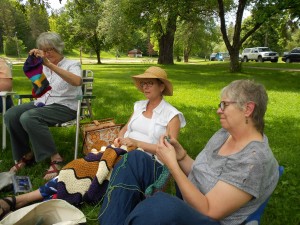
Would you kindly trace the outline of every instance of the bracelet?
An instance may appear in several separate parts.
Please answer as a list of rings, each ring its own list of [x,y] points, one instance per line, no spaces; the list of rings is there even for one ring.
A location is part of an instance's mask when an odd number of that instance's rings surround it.
[[[184,154],[181,158],[177,159],[178,162],[183,160],[187,155],[187,152],[188,151],[184,150]]]

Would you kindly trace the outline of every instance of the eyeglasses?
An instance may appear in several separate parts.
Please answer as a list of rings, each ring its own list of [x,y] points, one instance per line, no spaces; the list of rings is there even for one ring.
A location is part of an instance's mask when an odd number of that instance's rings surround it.
[[[41,50],[45,53],[50,53],[56,49],[52,48],[48,48],[47,49],[43,49]]]
[[[218,105],[218,107],[222,110],[220,111],[224,111],[226,106],[229,106],[231,104],[238,103],[234,101],[221,101]]]
[[[146,85],[147,88],[151,88],[153,85],[154,84],[153,81],[149,81],[145,82],[146,81],[141,81],[140,84],[141,89],[142,88]]]

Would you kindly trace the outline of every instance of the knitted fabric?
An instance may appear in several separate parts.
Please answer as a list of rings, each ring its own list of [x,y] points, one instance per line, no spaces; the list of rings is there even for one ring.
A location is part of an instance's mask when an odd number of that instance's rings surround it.
[[[163,166],[163,168],[162,172],[156,181],[152,184],[146,188],[145,192],[145,196],[148,197],[159,191],[163,191],[166,186],[170,177],[170,173],[167,167],[165,166]]]
[[[59,199],[63,199],[74,205],[79,205],[84,201],[91,204],[95,204],[99,202],[102,198],[106,191],[112,169],[121,157],[123,154],[127,153],[127,150],[119,148],[115,148],[111,146],[108,146],[105,151],[96,154],[90,153],[83,158],[74,160],[69,163],[60,171],[58,180],[57,189],[57,196]]]
[[[32,93],[33,97],[37,98],[40,97],[48,91],[51,90],[51,86],[49,86],[49,83],[46,77],[43,72],[43,64],[42,66],[43,59],[39,57],[37,57],[33,55],[29,55],[24,64],[23,69],[23,70],[25,74],[31,81],[33,86]]]

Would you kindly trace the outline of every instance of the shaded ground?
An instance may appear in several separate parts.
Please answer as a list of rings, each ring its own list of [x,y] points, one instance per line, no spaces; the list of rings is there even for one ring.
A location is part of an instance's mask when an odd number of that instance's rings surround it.
[[[277,68],[263,67],[259,67],[247,66],[243,66],[246,68],[261,69],[270,70],[274,70],[289,71],[294,71],[292,72],[296,71],[300,71],[300,69],[292,68]]]

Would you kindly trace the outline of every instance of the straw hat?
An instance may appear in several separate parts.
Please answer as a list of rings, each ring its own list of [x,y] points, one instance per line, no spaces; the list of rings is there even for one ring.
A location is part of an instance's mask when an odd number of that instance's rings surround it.
[[[163,69],[159,68],[161,67],[151,66],[142,74],[133,76],[132,77],[135,83],[135,85],[142,93],[143,91],[143,90],[140,86],[140,82],[142,79],[149,78],[159,79],[161,81],[165,84],[165,88],[162,94],[168,96],[172,96],[173,94],[173,87],[171,83],[168,79],[167,77],[167,73]]]

